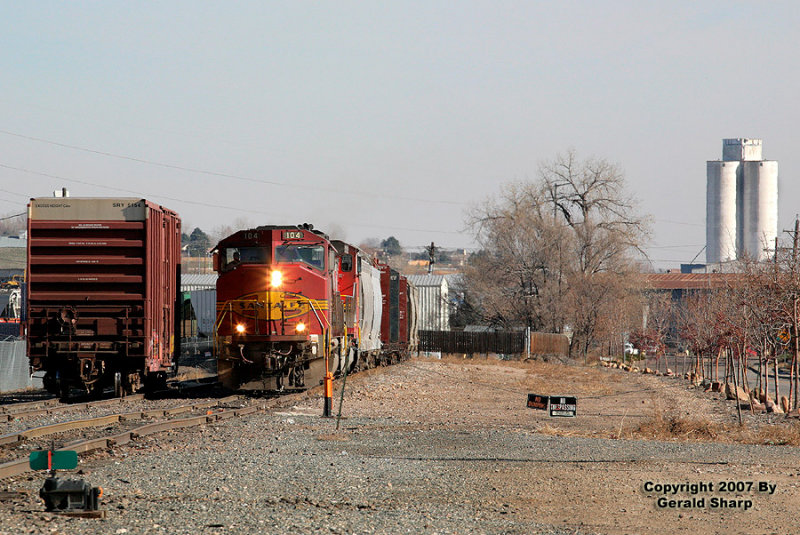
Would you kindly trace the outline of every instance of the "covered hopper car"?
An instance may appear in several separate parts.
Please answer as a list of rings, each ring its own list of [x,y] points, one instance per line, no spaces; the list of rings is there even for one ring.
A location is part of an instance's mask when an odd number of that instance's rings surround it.
[[[295,226],[266,226],[240,231],[220,241],[214,251],[214,265],[219,274],[217,288],[216,349],[220,381],[230,388],[260,390],[303,389],[318,385],[327,374],[334,375],[389,362],[404,355],[415,345],[416,306],[408,301],[415,296],[412,286],[398,273],[380,265],[358,248],[341,241],[333,240],[310,225]],[[394,326],[394,338],[390,338],[390,325]]]
[[[181,221],[175,212],[142,199],[132,198],[32,198],[28,208],[27,348],[32,370],[43,370],[45,388],[64,397],[73,386],[88,392],[97,392],[112,384],[119,393],[136,391],[147,382],[161,382],[173,368],[180,340],[176,335],[176,301],[179,294]]]

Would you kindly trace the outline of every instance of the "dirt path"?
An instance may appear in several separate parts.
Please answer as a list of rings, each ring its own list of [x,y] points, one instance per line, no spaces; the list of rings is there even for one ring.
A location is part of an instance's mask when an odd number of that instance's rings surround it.
[[[81,470],[92,484],[105,488],[102,506],[109,514],[103,521],[56,517],[45,513],[38,495],[40,476],[5,479],[0,486],[0,535],[23,533],[167,533],[188,534],[315,533],[538,534],[542,535],[633,534],[800,534],[800,447],[762,445],[765,440],[798,444],[798,423],[769,416],[747,417],[747,430],[738,429],[733,403],[719,400],[720,394],[703,393],[681,380],[609,370],[533,362],[417,359],[348,378],[340,430],[333,419],[322,418],[319,390],[281,399],[280,408],[178,432],[161,433],[82,457]],[[526,406],[527,393],[578,396],[577,418],[554,418]],[[338,410],[340,380],[336,383],[334,411]]]
[[[783,446],[745,445],[726,443],[691,439],[706,436],[698,429],[725,429],[736,421],[735,406],[717,394],[703,393],[680,379],[628,373],[617,370],[565,366],[556,364],[460,360],[413,360],[381,375],[356,377],[349,383],[344,412],[362,417],[398,419],[411,430],[422,428],[481,434],[499,429],[524,436],[552,435],[547,447],[509,453],[498,452],[499,460],[485,468],[488,504],[511,509],[519,518],[591,532],[616,534],[635,533],[800,533],[800,492],[800,472],[798,448]],[[525,407],[526,393],[577,395],[578,418],[549,418],[545,412]],[[694,495],[688,487],[667,495],[654,485],[676,485],[705,482]],[[686,425],[663,435],[663,427],[652,424],[672,420]],[[643,440],[653,428],[663,441]],[[680,503],[657,505],[663,497]],[[798,426],[781,420],[780,426]],[[764,485],[776,485],[765,492]],[[725,487],[736,484],[730,493]]]

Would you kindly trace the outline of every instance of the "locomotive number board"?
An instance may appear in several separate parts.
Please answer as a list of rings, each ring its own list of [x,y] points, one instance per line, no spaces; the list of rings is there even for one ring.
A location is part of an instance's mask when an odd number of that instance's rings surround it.
[[[282,239],[286,240],[303,239],[305,234],[301,231],[283,231],[283,234]]]

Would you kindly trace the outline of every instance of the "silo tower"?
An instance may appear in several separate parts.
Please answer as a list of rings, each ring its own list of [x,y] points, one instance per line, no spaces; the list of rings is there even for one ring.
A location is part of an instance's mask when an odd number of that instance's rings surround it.
[[[746,258],[763,260],[767,258],[777,236],[778,166],[776,161],[762,160],[762,139],[735,138],[723,140],[723,159],[719,161],[707,161],[707,243],[706,256],[708,264]]]

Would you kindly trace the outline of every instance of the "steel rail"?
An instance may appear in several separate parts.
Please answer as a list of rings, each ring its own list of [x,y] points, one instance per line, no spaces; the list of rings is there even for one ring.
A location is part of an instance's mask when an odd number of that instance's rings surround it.
[[[200,403],[196,403],[169,408],[163,408],[108,415],[85,419],[74,420],[31,428],[23,431],[0,436],[0,446],[15,445],[27,439],[41,437],[72,430],[100,427],[124,421],[158,417],[166,417],[196,410],[206,409],[227,402],[239,400],[242,396],[230,396],[222,399]]]
[[[175,419],[152,423],[114,435],[87,440],[81,440],[65,444],[55,451],[75,451],[79,453],[125,445],[139,438],[165,431],[207,424],[265,411],[281,402],[296,400],[322,388],[315,387],[305,391],[276,397],[265,401],[260,404],[236,409],[224,409],[220,411],[204,415],[180,419]],[[0,480],[22,474],[31,471],[28,458],[24,458],[0,464]],[[225,402],[237,400],[243,397],[234,395],[214,401],[192,405],[198,408],[205,408]],[[175,414],[184,409],[179,407],[168,409],[154,409],[131,414]]]
[[[7,414],[19,412],[14,409],[20,408],[24,410],[44,407],[58,405],[61,401],[57,398],[51,398],[49,399],[28,402],[14,403],[5,403],[0,406],[0,414]]]
[[[0,413],[0,422],[9,421],[20,418],[51,414],[72,409],[86,409],[92,407],[104,406],[116,404],[122,404],[132,401],[139,401],[145,398],[143,394],[134,394],[121,398],[117,398],[88,402],[84,402],[71,404],[49,405],[43,408],[32,409],[25,411],[16,411]]]
[[[139,438],[165,431],[203,425],[230,418],[244,416],[265,410],[270,403],[266,402],[258,406],[251,406],[239,409],[224,409],[220,412],[180,419],[168,420],[145,425],[119,434],[87,440],[81,440],[66,444],[56,451],[64,451],[68,450],[82,453],[126,444]],[[0,479],[11,477],[31,471],[28,459],[24,458],[0,464]]]

